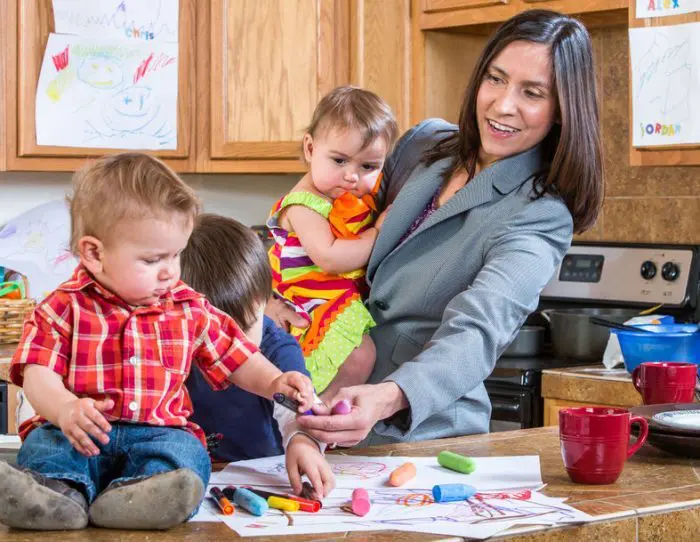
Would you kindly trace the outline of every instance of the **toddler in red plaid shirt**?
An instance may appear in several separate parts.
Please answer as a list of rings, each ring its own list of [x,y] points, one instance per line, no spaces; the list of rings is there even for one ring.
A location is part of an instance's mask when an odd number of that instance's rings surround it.
[[[202,430],[188,419],[193,409],[184,383],[194,362],[213,389],[223,389],[231,383],[265,398],[279,392],[298,400],[302,412],[314,401],[310,379],[298,372],[283,373],[269,362],[229,317],[180,280],[180,254],[187,244],[200,205],[193,191],[174,172],[157,159],[141,153],[126,153],[97,159],[75,175],[71,209],[71,249],[81,260],[73,275],[40,303],[26,324],[11,366],[11,380],[21,387],[38,414],[19,427],[23,443],[17,458],[19,468],[0,461],[0,522],[13,527],[47,530],[84,528],[88,521],[100,527],[128,529],[166,529],[194,515],[203,497],[211,467]],[[326,462],[321,453],[313,461]],[[323,497],[323,486],[314,488]]]

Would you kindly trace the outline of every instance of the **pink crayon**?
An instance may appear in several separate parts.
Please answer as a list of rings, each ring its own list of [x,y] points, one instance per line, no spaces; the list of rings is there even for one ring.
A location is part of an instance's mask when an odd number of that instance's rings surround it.
[[[352,406],[349,401],[344,399],[340,401],[334,405],[331,411],[332,414],[348,414],[352,411]]]
[[[368,493],[365,489],[359,488],[353,490],[352,496],[351,507],[353,513],[358,516],[365,516],[370,510],[371,504]]]

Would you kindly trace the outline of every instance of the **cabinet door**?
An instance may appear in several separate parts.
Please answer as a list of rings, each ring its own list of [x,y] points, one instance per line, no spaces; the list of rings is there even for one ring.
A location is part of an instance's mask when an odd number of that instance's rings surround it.
[[[509,3],[509,0],[425,0],[424,7],[424,12],[431,12],[458,9],[470,9],[483,8],[491,6],[504,5]]]
[[[579,14],[593,12],[606,12],[618,9],[627,9],[627,0],[588,0],[584,1],[580,0],[520,0],[523,4],[521,9],[548,9],[568,14]]]
[[[301,137],[319,99],[334,87],[349,82],[349,2],[340,0],[212,0],[210,10],[210,78],[208,88],[210,101],[209,130],[209,158],[213,159],[209,170],[234,170],[230,159],[250,161],[240,170],[255,171],[302,171],[304,166],[299,159]],[[229,164],[216,165],[216,159],[228,159]]]
[[[51,0],[3,0],[6,4],[7,19],[2,22],[2,31],[13,33],[8,39],[12,51],[5,51],[7,61],[5,77],[11,77],[13,82],[6,86],[7,122],[10,149],[8,151],[8,169],[23,170],[72,170],[84,163],[84,157],[97,156],[119,149],[100,149],[36,145],[35,109],[36,91],[45,47],[50,33],[54,31],[53,13]],[[194,159],[192,119],[195,113],[194,88],[194,0],[179,0],[178,122],[177,149],[155,153],[179,171],[194,171]]]

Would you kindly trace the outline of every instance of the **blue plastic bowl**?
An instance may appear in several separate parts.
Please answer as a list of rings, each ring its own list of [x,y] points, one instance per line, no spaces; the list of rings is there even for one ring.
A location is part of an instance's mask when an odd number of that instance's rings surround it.
[[[633,327],[650,330],[654,333],[636,333],[631,331],[611,330],[617,335],[627,371],[631,373],[638,365],[644,362],[660,362],[665,361],[688,362],[700,365],[700,333],[697,324],[669,324],[667,325],[637,325]]]

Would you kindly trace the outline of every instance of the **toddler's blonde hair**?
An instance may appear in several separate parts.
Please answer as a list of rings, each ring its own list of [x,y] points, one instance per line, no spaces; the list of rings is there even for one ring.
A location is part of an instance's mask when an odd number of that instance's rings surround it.
[[[194,221],[200,211],[200,203],[194,191],[170,168],[155,157],[143,153],[130,152],[104,156],[89,163],[73,176],[73,194],[69,197],[71,221],[71,250],[77,257],[79,240],[85,236],[93,236],[106,244],[110,241],[116,225],[123,220],[134,220],[146,218],[165,218],[172,213],[180,213]]]

